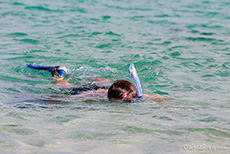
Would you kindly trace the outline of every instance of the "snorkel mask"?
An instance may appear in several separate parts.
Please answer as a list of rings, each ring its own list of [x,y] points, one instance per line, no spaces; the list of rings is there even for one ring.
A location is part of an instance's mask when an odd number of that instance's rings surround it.
[[[60,70],[56,70],[60,76],[65,77],[63,76],[67,75],[67,72],[63,69],[58,69]]]

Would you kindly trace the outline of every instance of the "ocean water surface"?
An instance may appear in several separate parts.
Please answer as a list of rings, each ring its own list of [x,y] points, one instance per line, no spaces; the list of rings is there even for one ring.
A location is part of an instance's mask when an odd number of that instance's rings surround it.
[[[79,153],[130,153],[134,154],[144,153],[148,154],[157,153],[230,153],[230,28],[230,0],[140,0],[55,0],[38,1],[24,0],[0,0],[0,151],[5,154],[20,153],[67,153],[72,154]],[[150,94],[156,93],[171,96],[172,100],[161,103],[150,101],[131,103],[112,103],[102,98],[88,99],[74,99],[62,93],[58,87],[54,85],[53,79],[48,72],[33,70],[26,67],[28,63],[44,65],[65,65],[70,71],[69,82],[75,86],[88,84],[85,78],[96,74],[113,81],[119,79],[129,80],[128,68],[131,63],[135,64],[145,93]],[[50,97],[55,94],[54,98]]]

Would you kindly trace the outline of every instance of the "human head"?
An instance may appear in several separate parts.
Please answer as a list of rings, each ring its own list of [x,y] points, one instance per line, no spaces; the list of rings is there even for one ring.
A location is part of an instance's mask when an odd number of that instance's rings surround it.
[[[110,87],[108,91],[108,99],[111,100],[131,100],[135,99],[138,95],[138,94],[137,90],[135,86],[132,82],[125,80],[116,80]]]
[[[57,69],[56,67],[52,73],[52,77],[53,75],[55,79],[58,80],[63,80],[64,79],[64,75],[65,77],[68,73],[68,69],[66,67],[62,66],[58,66]]]

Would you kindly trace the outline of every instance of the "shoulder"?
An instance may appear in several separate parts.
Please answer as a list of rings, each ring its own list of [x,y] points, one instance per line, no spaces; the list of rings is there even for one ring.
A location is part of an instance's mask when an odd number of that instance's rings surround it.
[[[84,98],[86,99],[95,98],[93,99],[97,98],[101,98],[105,99],[107,98],[107,94],[108,90],[106,89],[97,89],[99,90],[95,90],[85,91],[77,95],[72,95],[69,97],[76,98]]]
[[[95,94],[99,93],[106,94],[108,93],[108,89],[98,89],[96,90],[92,90],[83,92],[83,94]]]

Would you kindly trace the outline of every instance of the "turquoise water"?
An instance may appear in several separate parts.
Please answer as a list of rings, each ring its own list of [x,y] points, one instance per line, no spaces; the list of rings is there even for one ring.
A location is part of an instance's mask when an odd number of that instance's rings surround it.
[[[230,149],[230,87],[230,44],[230,8],[229,0],[153,0],[133,1],[108,0],[90,0],[86,1],[76,0],[37,1],[25,0],[1,0],[0,5],[0,121],[0,153],[123,153],[229,153]],[[29,63],[34,63],[42,65],[64,65],[71,71],[70,82],[75,85],[88,84],[84,77],[98,74],[113,81],[117,79],[125,79],[129,80],[128,69],[130,63],[134,63],[138,72],[145,93],[151,94],[156,93],[170,96],[175,99],[162,103],[148,101],[140,103],[110,103],[106,100],[100,99],[75,99],[63,95],[53,83],[53,79],[47,72],[32,70],[25,66]],[[55,92],[59,97],[50,98]]]

